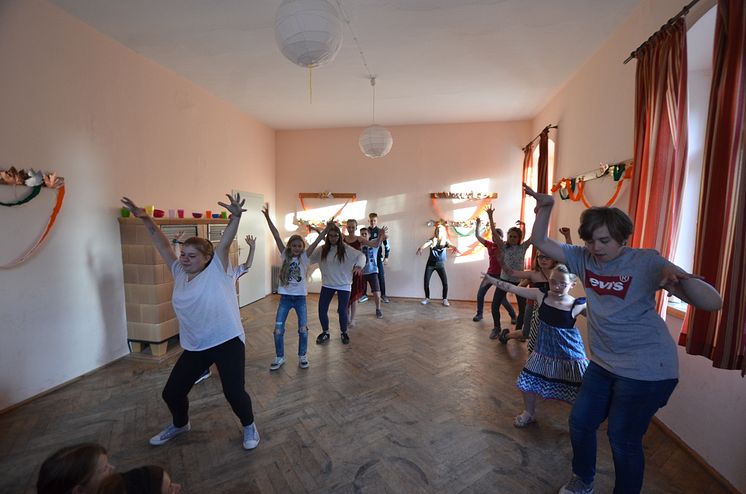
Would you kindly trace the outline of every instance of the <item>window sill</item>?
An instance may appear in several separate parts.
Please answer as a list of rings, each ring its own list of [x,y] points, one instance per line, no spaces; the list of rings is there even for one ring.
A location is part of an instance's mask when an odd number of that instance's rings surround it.
[[[667,310],[667,315],[677,318],[682,319],[682,321],[685,317],[686,315],[686,311],[684,308],[684,310],[670,306],[668,306],[666,310]]]

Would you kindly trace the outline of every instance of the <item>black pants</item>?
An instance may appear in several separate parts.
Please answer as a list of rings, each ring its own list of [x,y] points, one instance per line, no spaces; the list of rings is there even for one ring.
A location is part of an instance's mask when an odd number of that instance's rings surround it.
[[[188,411],[189,405],[188,394],[197,378],[214,363],[218,369],[224,394],[233,411],[239,418],[243,426],[251,425],[254,421],[251,399],[245,389],[245,347],[242,341],[237,337],[215,347],[200,351],[192,351],[184,350],[173,368],[163,391],[162,396],[172,414],[174,427],[184,427],[189,422]]]
[[[517,304],[519,310],[516,319],[516,329],[523,329],[526,302],[526,298],[516,295]],[[499,304],[501,304],[506,295],[506,292],[495,286],[496,290],[493,296],[493,307],[499,308]],[[499,320],[499,312],[497,312],[496,327]],[[506,282],[517,286],[518,283],[507,281]],[[498,305],[495,304],[494,300],[499,300]],[[493,318],[495,317],[495,311],[493,308]]]
[[[424,285],[425,297],[429,299],[430,297],[430,293],[429,284],[433,271],[436,271],[441,279],[443,291],[442,292],[442,298],[445,299],[447,298],[448,286],[447,277],[444,263],[437,263],[433,264],[427,263],[424,278]]]

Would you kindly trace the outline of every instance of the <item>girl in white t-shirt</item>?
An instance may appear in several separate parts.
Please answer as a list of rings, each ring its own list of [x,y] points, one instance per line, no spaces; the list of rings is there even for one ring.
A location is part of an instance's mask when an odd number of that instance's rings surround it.
[[[306,296],[307,294],[306,275],[309,264],[309,258],[318,244],[326,236],[331,220],[312,244],[306,249],[303,237],[297,234],[291,236],[285,246],[277,229],[269,216],[269,206],[267,202],[262,210],[266,220],[283,260],[280,271],[278,291],[281,297],[277,310],[274,333],[276,356],[270,366],[271,371],[277,370],[285,363],[284,350],[284,341],[285,323],[291,309],[295,310],[298,320],[299,347],[298,352],[300,368],[307,369],[309,365],[307,354],[308,333]]]
[[[230,203],[217,203],[231,212],[231,218],[217,247],[204,238],[193,237],[186,240],[177,259],[168,239],[143,208],[137,206],[127,197],[122,198],[122,202],[134,216],[142,220],[155,247],[171,270],[174,280],[172,304],[179,323],[181,345],[184,350],[171,372],[162,395],[172,415],[172,423],[150,439],[150,444],[158,446],[190,430],[188,394],[198,377],[214,363],[218,369],[224,394],[243,426],[243,446],[246,450],[257,448],[260,438],[255,424],[251,400],[245,389],[245,337],[236,295],[236,270],[229,263],[229,250],[237,232],[244,202],[238,194],[228,196]]]

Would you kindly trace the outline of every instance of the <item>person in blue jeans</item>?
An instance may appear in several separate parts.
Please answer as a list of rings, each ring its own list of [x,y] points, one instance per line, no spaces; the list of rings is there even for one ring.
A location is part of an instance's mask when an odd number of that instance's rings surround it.
[[[579,235],[585,247],[562,244],[548,238],[548,226],[554,199],[549,195],[538,193],[524,184],[524,192],[537,200],[537,215],[532,234],[534,245],[545,254],[565,265],[583,281],[586,290],[590,355],[591,360],[571,412],[569,422],[573,454],[572,466],[573,478],[559,489],[560,494],[593,492],[596,457],[596,434],[600,425],[608,419],[608,434],[614,461],[616,494],[639,493],[642,489],[644,470],[643,437],[655,413],[666,404],[678,381],[677,349],[665,323],[656,310],[656,293],[663,288],[700,310],[715,311],[722,307],[721,296],[712,286],[668,261],[655,250],[626,247],[634,228],[631,219],[618,208],[593,207],[581,213]]]
[[[271,372],[277,370],[285,363],[284,350],[284,342],[285,324],[291,308],[295,310],[298,320],[299,348],[298,346],[299,367],[305,369],[309,367],[307,354],[308,338],[306,298],[307,294],[306,277],[307,270],[310,263],[309,258],[328,231],[332,222],[328,223],[326,228],[320,232],[315,241],[306,250],[304,238],[296,233],[288,239],[287,245],[284,244],[278,232],[269,215],[269,205],[265,204],[262,211],[281,255],[283,260],[280,270],[278,291],[280,299],[276,315],[274,334],[276,357],[270,365]]]

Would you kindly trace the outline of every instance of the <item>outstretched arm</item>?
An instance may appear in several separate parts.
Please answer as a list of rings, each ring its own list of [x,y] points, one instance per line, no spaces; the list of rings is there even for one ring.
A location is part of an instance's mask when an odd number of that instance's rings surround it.
[[[276,227],[272,221],[269,215],[269,204],[265,203],[262,209],[263,214],[281,255],[285,252],[285,246]]]
[[[477,217],[475,221],[475,236],[478,241],[483,245],[485,246],[487,245],[486,240],[482,236],[480,232],[481,226],[481,218]]]
[[[229,262],[229,255],[230,247],[237,233],[241,216],[244,211],[243,206],[246,200],[241,198],[239,193],[234,196],[226,194],[230,202],[228,203],[218,202],[219,205],[225,208],[232,214],[228,224],[216,249],[216,254],[227,272]]]
[[[431,238],[420,246],[420,247],[417,248],[416,255],[420,255],[422,252],[422,250],[426,248],[431,246],[432,244],[433,239]]]
[[[246,260],[243,264],[244,269],[247,270],[252,266],[256,248],[256,238],[252,235],[246,235],[245,241],[249,247],[249,252]]]
[[[144,208],[136,206],[132,200],[124,196],[121,201],[124,205],[133,215],[141,220],[146,228],[150,236],[154,246],[157,250],[169,268],[177,258],[168,239],[159,227],[155,223],[151,217],[147,214]]]
[[[661,272],[661,286],[685,302],[699,309],[707,311],[716,311],[722,309],[722,299],[717,290],[698,276],[688,273],[674,264],[667,261]]]
[[[529,241],[543,253],[561,263],[565,263],[566,259],[564,253],[560,244],[548,237],[549,222],[554,201],[552,196],[536,192],[524,183],[523,187],[526,194],[535,198],[537,202],[536,211],[537,215],[533,226],[531,238],[527,242]]]
[[[503,281],[488,274],[484,274],[485,281],[491,283],[503,291],[510,292],[525,298],[534,300],[541,301],[543,297],[543,293],[539,289],[519,287]]]
[[[503,241],[502,237],[498,228],[496,228],[495,223],[493,218],[494,210],[491,204],[486,210],[488,217],[489,223],[489,227],[491,231],[492,236],[492,240],[498,247],[502,248],[504,242]]]
[[[327,221],[326,227],[321,231],[316,230],[318,234],[317,237],[312,244],[310,244],[306,251],[306,255],[310,258],[310,257],[318,245],[325,237],[334,222],[333,223],[333,217],[328,223]]]
[[[363,238],[364,237],[358,236],[357,238],[361,243],[363,245],[374,248],[379,247],[382,242],[386,240],[387,236],[388,228],[385,226],[381,227],[381,232],[378,237],[372,240]]]

